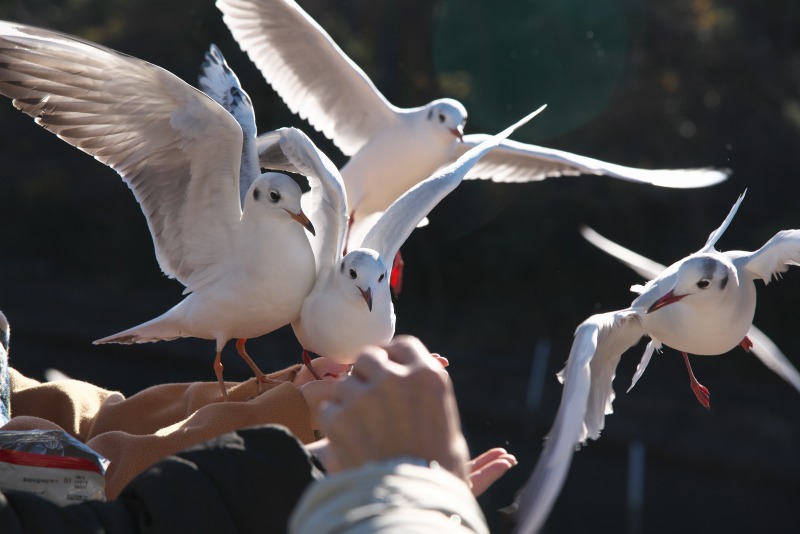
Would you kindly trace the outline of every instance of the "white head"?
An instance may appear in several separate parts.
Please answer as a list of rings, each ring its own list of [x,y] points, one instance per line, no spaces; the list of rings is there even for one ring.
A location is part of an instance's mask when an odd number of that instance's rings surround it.
[[[341,260],[337,274],[336,272],[337,283],[343,290],[348,299],[363,300],[363,304],[372,312],[373,295],[385,290],[388,296],[388,277],[387,268],[377,252],[371,249],[360,248],[348,252]]]
[[[302,192],[298,184],[290,177],[282,173],[267,172],[258,177],[251,185],[246,195],[243,218],[250,213],[258,213],[265,214],[259,216],[282,217],[289,217],[299,223],[314,235],[315,231],[313,226],[307,216],[302,212],[301,201]]]
[[[677,267],[674,273],[655,284],[653,288],[662,287],[669,290],[660,297],[648,308],[647,313],[652,313],[670,304],[686,299],[686,303],[692,303],[700,306],[717,305],[729,292],[731,288],[738,287],[739,281],[735,267],[722,256],[715,254],[697,254],[689,257],[673,267]],[[671,280],[672,286],[667,285]]]
[[[453,99],[444,98],[432,101],[423,108],[425,120],[429,123],[436,125],[442,132],[455,137],[461,140],[463,136],[465,124],[467,119],[467,112],[464,106],[459,102]]]

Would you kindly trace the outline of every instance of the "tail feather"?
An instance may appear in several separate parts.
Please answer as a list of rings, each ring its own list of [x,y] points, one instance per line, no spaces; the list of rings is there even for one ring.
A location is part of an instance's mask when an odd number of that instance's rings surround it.
[[[162,316],[113,335],[92,342],[96,345],[103,344],[135,344],[162,341],[167,341],[190,336],[181,332],[179,327],[173,325],[171,321],[164,321]]]

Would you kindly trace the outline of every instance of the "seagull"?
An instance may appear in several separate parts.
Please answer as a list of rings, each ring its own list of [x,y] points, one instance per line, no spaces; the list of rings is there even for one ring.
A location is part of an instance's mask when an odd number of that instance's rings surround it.
[[[370,344],[384,345],[394,336],[395,317],[388,280],[387,266],[401,246],[422,219],[461,182],[464,176],[477,161],[512,132],[544,109],[544,106],[467,152],[454,163],[413,187],[390,206],[365,236],[359,247],[344,253],[348,222],[348,207],[342,178],[337,168],[301,131],[289,128],[266,134],[267,167],[275,166],[307,175],[310,181],[328,175],[308,209],[309,216],[317,229],[315,252],[317,271],[314,287],[304,301],[299,318],[292,322],[292,327],[304,350],[302,359],[308,363],[312,352],[343,364],[352,363],[361,347]]]
[[[730,223],[744,197],[744,193],[739,198],[720,227],[711,233],[703,248],[666,268],[645,285],[631,288],[640,294],[627,309],[592,316],[578,326],[566,366],[558,375],[564,386],[560,405],[540,458],[520,498],[517,531],[521,533],[536,533],[543,525],[563,484],[574,450],[589,438],[597,440],[604,425],[605,415],[612,413],[613,390],[612,383],[620,356],[645,336],[651,337],[633,380],[634,385],[644,371],[654,350],[666,345],[682,352],[690,375],[690,383],[698,400],[707,408],[709,398],[707,390],[693,376],[686,354],[717,355],[725,353],[739,345],[751,347],[752,322],[756,303],[755,279],[761,279],[766,284],[793,265],[800,265],[800,230],[785,230],[779,232],[755,252],[734,251],[717,252],[714,246]],[[759,355],[771,369],[784,368],[779,373],[800,391],[798,373],[784,358]]]
[[[10,329],[7,319],[4,314],[0,311],[0,427],[6,424],[10,419],[11,414],[10,409],[10,385],[8,353],[9,349]]]
[[[359,230],[357,226],[374,222],[369,215],[384,211],[403,193],[488,138],[483,134],[463,135],[468,112],[459,101],[443,97],[417,108],[401,108],[389,103],[369,78],[298,4],[291,0],[217,0],[216,4],[234,37],[290,109],[331,140],[349,159],[341,171],[346,188],[354,234],[363,235],[369,230]],[[474,165],[465,179],[489,179],[496,182],[525,182],[565,175],[605,175],[625,180],[665,187],[686,188],[705,187],[726,180],[729,170],[708,169],[645,170],[618,165],[562,151],[506,140]]]
[[[754,355],[767,367],[777,374],[800,392],[800,374],[793,366],[785,355],[769,337],[753,324],[745,336],[751,341],[752,345],[749,350]],[[596,247],[619,260],[648,280],[658,277],[667,267],[638,254],[615,243],[604,237],[588,227],[584,227],[580,230],[583,237]],[[637,381],[644,370],[643,366],[637,372]],[[632,389],[636,382],[635,380],[628,390]]]
[[[131,189],[144,214],[154,242],[156,258],[164,274],[184,284],[186,298],[159,317],[94,343],[139,343],[190,337],[216,340],[214,368],[223,398],[227,399],[221,364],[221,350],[230,339],[237,339],[236,348],[262,383],[266,379],[245,351],[244,341],[270,332],[294,321],[315,280],[314,257],[305,231],[313,232],[313,226],[300,207],[301,188],[287,174],[261,173],[249,187],[242,207],[239,186],[243,131],[232,115],[209,97],[160,67],[75,37],[22,24],[0,21],[0,93],[13,99],[15,107],[35,118],[36,123],[117,171]]]

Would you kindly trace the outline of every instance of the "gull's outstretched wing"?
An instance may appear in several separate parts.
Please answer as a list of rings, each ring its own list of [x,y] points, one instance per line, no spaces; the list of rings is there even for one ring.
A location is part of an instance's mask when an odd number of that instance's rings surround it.
[[[396,122],[398,110],[387,101],[364,72],[354,63],[316,22],[292,0],[217,0],[216,6],[222,11],[224,20],[236,40],[291,110],[329,138],[347,155],[351,155],[360,149],[380,126]]]
[[[761,279],[767,284],[774,278],[779,278],[782,273],[787,271],[790,266],[800,266],[800,230],[784,230],[779,232],[758,250],[743,258],[741,265],[755,277]]]
[[[553,424],[535,468],[521,495],[519,502],[517,532],[526,534],[538,532],[546,520],[564,483],[573,454],[577,447],[588,438],[597,439],[604,425],[605,415],[612,412],[611,405],[614,398],[612,383],[621,355],[639,341],[644,334],[639,315],[635,311],[629,309],[592,316],[577,328],[574,341],[564,370],[558,374],[564,386],[560,405]]]
[[[659,276],[666,266],[653,261],[630,250],[606,238],[587,226],[582,226],[580,230],[582,236],[597,248],[620,261],[647,280],[651,280]]]
[[[763,364],[781,377],[794,387],[800,393],[800,374],[778,347],[761,331],[752,324],[747,335],[753,344],[751,351]]]
[[[502,140],[543,110],[545,105],[516,123],[480,144],[458,158],[456,162],[437,172],[432,176],[414,186],[395,201],[367,233],[360,246],[378,251],[382,257],[391,261],[403,243],[424,217],[447,195],[459,185],[469,170]]]
[[[728,214],[726,218],[720,226],[710,234],[702,249],[697,252],[704,253],[713,251],[716,243],[721,237],[732,221],[739,207],[745,196],[747,191],[745,190],[738,198]]]
[[[221,52],[216,45],[212,44],[203,61],[201,74],[199,78],[199,86],[202,91],[213,99],[234,117],[242,129],[243,142],[239,181],[240,197],[240,204],[243,210],[247,193],[251,185],[260,175],[259,158],[256,146],[256,140],[257,130],[254,110],[251,99],[241,86],[239,79],[228,65]]]
[[[231,115],[204,94],[160,67],[71,36],[15,23],[0,22],[0,93],[13,99],[16,107],[34,118],[39,125],[117,171],[132,190],[145,215],[154,241],[157,259],[164,273],[179,280],[190,290],[218,276],[219,260],[230,253],[241,216],[238,191],[238,175],[242,140],[241,129]]]
[[[303,196],[303,210],[308,216],[317,232],[311,241],[317,264],[317,272],[337,265],[342,256],[348,224],[348,209],[343,180],[338,170],[331,160],[300,130],[293,128],[282,128],[261,136],[264,150],[261,161],[271,167],[270,161],[274,161],[274,167],[298,173],[307,177],[311,190]]]
[[[650,184],[661,187],[678,188],[697,188],[710,186],[726,180],[731,171],[724,169],[701,168],[693,169],[661,169],[651,170],[622,166],[567,152],[509,140],[505,140],[500,145],[473,167],[465,179],[489,179],[496,182],[525,182],[541,180],[551,177],[573,175],[602,175],[629,181]],[[464,136],[462,143],[456,146],[456,157],[488,138],[486,134],[471,134]]]

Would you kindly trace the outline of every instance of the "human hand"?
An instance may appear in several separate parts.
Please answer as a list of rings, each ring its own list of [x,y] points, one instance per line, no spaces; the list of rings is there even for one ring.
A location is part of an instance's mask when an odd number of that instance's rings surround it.
[[[477,497],[483,493],[500,478],[512,467],[518,463],[514,456],[501,448],[493,448],[471,460],[467,464],[468,477],[470,482],[473,495]]]
[[[397,337],[383,349],[376,347],[365,347],[352,369],[351,375],[336,383],[328,402],[324,402],[320,409],[320,425],[330,441],[328,469],[332,472],[355,468],[365,463],[401,456],[411,456],[435,462],[465,480],[469,481],[467,464],[469,460],[466,443],[461,430],[457,407],[451,384],[440,359],[434,358],[417,338]]]
[[[345,375],[350,370],[350,365],[340,364],[323,357],[318,357],[311,361],[312,366],[323,379],[318,381],[304,364],[297,373],[293,381],[303,395],[309,409],[312,429],[319,430],[319,407],[321,402],[330,396],[338,378]]]
[[[470,460],[464,465],[471,491],[475,497],[480,496],[509,470],[518,463],[514,456],[501,448],[493,448]],[[335,456],[331,451],[329,439],[325,438],[307,445],[309,451],[315,454],[327,471],[332,473],[343,470],[338,464]]]

